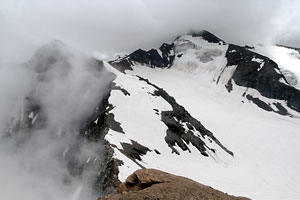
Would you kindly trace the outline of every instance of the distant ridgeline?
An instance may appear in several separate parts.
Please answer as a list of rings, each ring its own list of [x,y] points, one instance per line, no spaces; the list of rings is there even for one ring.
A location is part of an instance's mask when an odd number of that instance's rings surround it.
[[[232,44],[228,44],[216,36],[206,30],[195,33],[195,32],[188,34],[194,38],[199,38],[216,45],[228,45],[228,46],[225,56],[227,60],[227,66],[221,71],[226,71],[226,68],[235,66],[235,69],[232,73],[232,75],[225,85],[229,93],[233,88],[233,83],[242,87],[255,89],[264,97],[286,102],[286,106],[295,111],[300,112],[300,91],[290,84],[289,83],[276,63],[268,57],[261,55],[252,51],[255,47],[246,46],[244,47]],[[159,49],[152,49],[148,51],[139,49],[128,55],[111,61],[109,63],[121,72],[125,72],[125,70],[132,70],[132,66],[139,65],[144,65],[153,68],[171,68],[175,59],[181,57],[184,53],[180,52],[180,46],[175,43],[181,37],[177,37],[172,44],[168,44],[164,43]],[[250,97],[251,94],[246,95],[246,91],[244,96],[259,107],[267,111],[271,111],[283,115],[293,116],[291,115],[281,102],[275,102],[271,105],[258,98]],[[188,44],[190,49],[196,49],[195,45],[189,41]],[[218,84],[222,74],[222,72],[216,81]]]

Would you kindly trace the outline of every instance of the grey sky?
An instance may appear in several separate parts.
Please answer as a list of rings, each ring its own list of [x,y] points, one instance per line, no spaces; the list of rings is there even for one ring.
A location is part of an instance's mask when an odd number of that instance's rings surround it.
[[[6,48],[1,47],[0,53],[10,53],[35,46],[53,39],[58,39],[77,48],[93,51],[108,52],[131,51],[137,48],[150,48],[158,46],[164,41],[169,42],[178,35],[193,30],[207,29],[228,42],[240,44],[268,43],[283,42],[289,45],[300,47],[300,1],[294,0],[253,0],[249,1],[239,0],[115,0],[42,0],[0,0],[0,12],[1,42]]]

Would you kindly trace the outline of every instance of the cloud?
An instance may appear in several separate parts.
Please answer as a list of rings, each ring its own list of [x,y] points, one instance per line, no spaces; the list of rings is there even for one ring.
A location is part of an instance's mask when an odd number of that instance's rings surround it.
[[[107,92],[109,83],[113,79],[113,75],[105,70],[104,66],[99,65],[97,61],[69,48],[59,41],[54,41],[41,47],[30,60],[19,66],[5,66],[0,69],[0,159],[1,166],[0,175],[1,198],[15,200],[15,199],[32,200],[42,199],[49,200],[74,200],[83,199],[88,200],[97,199],[93,192],[93,185],[98,173],[104,146],[98,143],[88,141],[82,138],[78,140],[80,130],[102,100],[103,95]],[[76,176],[71,176],[77,169],[84,170]]]
[[[6,33],[5,46],[12,46],[13,41],[23,42],[23,48],[29,44],[37,44],[48,40],[59,39],[82,50],[106,52],[131,51],[140,47],[147,48],[156,47],[163,41],[172,41],[177,35],[193,30],[207,29],[229,42],[243,44],[284,42],[296,46],[300,46],[298,38],[299,32],[299,21],[300,13],[299,8],[300,2],[295,0],[259,0],[247,1],[229,0],[225,1],[217,0],[189,0],[185,1],[179,0],[129,0],[125,1],[119,0],[103,1],[89,0],[91,1],[78,0],[74,1],[68,0],[57,1],[51,0],[40,1],[34,0],[3,0],[0,4],[0,19],[1,27],[6,27],[4,33],[1,33],[1,38]]]

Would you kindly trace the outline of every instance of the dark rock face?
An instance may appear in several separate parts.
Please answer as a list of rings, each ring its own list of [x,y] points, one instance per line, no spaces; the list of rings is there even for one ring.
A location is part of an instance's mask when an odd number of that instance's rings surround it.
[[[174,147],[177,145],[184,151],[188,150],[190,153],[190,150],[186,144],[191,144],[196,147],[203,156],[209,156],[208,150],[215,152],[215,149],[210,148],[202,139],[206,136],[212,142],[213,141],[223,149],[224,151],[233,156],[233,153],[224,146],[221,143],[213,134],[213,133],[204,127],[198,120],[193,117],[186,111],[184,107],[178,104],[175,99],[171,96],[164,90],[155,85],[148,80],[141,77],[138,78],[157,89],[156,90],[153,95],[162,97],[166,101],[172,106],[173,110],[171,111],[161,111],[161,118],[163,122],[168,128],[165,140],[168,145],[172,150],[175,153],[179,155],[179,153]],[[185,131],[184,125],[189,129]]]
[[[82,126],[79,134],[77,138],[78,143],[71,147],[71,150],[69,150],[66,158],[67,164],[68,169],[73,176],[79,176],[87,169],[93,167],[97,174],[94,178],[93,188],[95,192],[102,195],[113,194],[117,193],[117,189],[120,182],[118,178],[119,170],[119,166],[124,163],[120,160],[113,158],[114,151],[111,146],[104,138],[107,133],[109,129],[122,133],[124,133],[120,123],[114,119],[114,115],[109,112],[113,109],[113,105],[109,104],[108,98],[109,99],[111,90],[118,90],[122,91],[122,88],[117,88],[113,82],[111,82],[110,86],[106,92],[106,94],[100,102],[98,106],[94,109],[94,113],[91,114],[89,118]],[[89,163],[85,162],[81,162],[77,159],[76,155],[80,152],[80,143],[86,140],[95,143],[102,147],[101,149],[102,151],[98,153],[98,157],[97,162]]]
[[[113,158],[113,150],[111,146],[104,138],[107,133],[109,129],[122,133],[124,133],[120,123],[114,119],[114,114],[109,112],[113,109],[113,105],[109,104],[108,98],[109,100],[111,90],[119,90],[125,92],[126,95],[130,95],[127,91],[115,86],[116,85],[111,81],[110,88],[100,103],[96,109],[95,107],[94,113],[87,122],[85,127],[82,127],[81,132],[81,137],[86,138],[92,142],[97,142],[104,147],[101,157],[97,171],[98,171],[96,178],[95,176],[94,190],[100,194],[105,195],[109,194],[113,194],[117,192],[117,188],[120,183],[119,178],[118,180],[119,169],[118,167],[124,163],[120,160]]]
[[[123,150],[120,151],[132,160],[137,160],[141,161],[142,160],[141,156],[147,154],[147,152],[152,151],[149,148],[142,145],[135,141],[131,140],[131,144],[127,143],[121,143]]]
[[[285,100],[290,108],[300,113],[300,91],[293,87],[289,85],[287,81],[283,75],[280,71],[277,64],[273,61],[266,57],[248,50],[246,48],[235,45],[230,44],[228,49],[226,55],[228,61],[227,66],[235,65],[237,66],[235,72],[233,73],[232,80],[234,80],[237,85],[258,90],[260,94],[268,98],[281,100]],[[262,60],[262,63],[252,60],[254,59],[258,59]]]
[[[120,167],[123,163],[122,161],[114,158],[113,157],[114,152],[110,145],[106,141],[105,144],[105,153],[103,156],[104,159],[101,162],[99,166],[98,175],[95,182],[94,186],[94,190],[103,195],[113,194],[117,193],[117,188],[120,183],[119,178],[118,180],[119,169],[119,165]]]
[[[132,66],[133,66],[135,62],[140,64],[149,66],[153,68],[155,67],[162,68],[171,67],[175,58],[174,51],[174,44],[169,44],[165,43],[161,45],[159,49],[152,49],[148,51],[143,50],[139,49],[128,55],[108,62],[110,64],[118,70],[122,72],[125,72],[125,70],[132,70]],[[226,44],[225,42],[216,36],[209,32],[205,30],[200,32],[195,32],[189,33],[194,37],[201,37],[205,40],[211,43]]]
[[[252,96],[248,94],[247,93],[246,98],[251,101],[259,107],[267,111],[273,111],[273,110],[269,105],[258,98],[252,97]]]
[[[286,116],[295,117],[287,111],[286,108],[285,108],[278,102],[273,103],[273,104],[277,109],[278,110],[274,110],[271,106],[271,105],[266,103],[258,98],[252,96],[248,94],[246,96],[247,99],[255,104],[260,108],[266,111],[270,112],[274,112],[284,116]]]
[[[173,63],[175,57],[174,54],[174,44],[168,44],[164,43],[158,50],[154,49],[147,51],[140,49],[137,50],[129,55],[119,59],[112,61],[108,62],[116,68],[121,70],[123,72],[126,70],[132,70],[131,66],[133,66],[135,62],[138,63],[152,67],[156,67],[161,68],[170,67]]]
[[[225,44],[225,42],[213,34],[205,30],[204,30],[200,32],[194,32],[190,34],[194,37],[201,37],[205,40],[211,43]]]
[[[288,115],[292,117],[294,117],[279,103],[277,102],[272,104],[275,105],[278,110],[279,111],[275,111],[279,114],[282,115]]]
[[[109,65],[110,63],[113,67],[119,71],[124,73],[127,70],[133,70],[131,66],[133,66],[133,64],[129,58],[129,56],[124,56],[126,57],[119,57],[118,59],[111,61],[109,61]]]
[[[193,200],[249,200],[248,198],[242,197],[235,197],[214,189],[208,186],[203,185],[192,180],[184,177],[177,176],[161,171],[153,169],[141,169],[143,170],[138,170],[128,177],[124,183],[120,184],[119,189],[119,194],[111,195],[98,199],[101,200]]]

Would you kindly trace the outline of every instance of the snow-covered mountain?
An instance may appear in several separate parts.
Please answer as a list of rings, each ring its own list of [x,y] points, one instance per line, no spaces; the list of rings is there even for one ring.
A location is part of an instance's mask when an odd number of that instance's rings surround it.
[[[116,72],[117,76],[114,82],[121,90],[112,90],[109,101],[113,108],[110,112],[114,114],[114,118],[118,123],[122,131],[110,129],[105,138],[113,147],[115,152],[114,157],[124,162],[120,167],[119,179],[123,181],[128,174],[141,167],[156,168],[188,177],[234,195],[241,195],[256,199],[299,199],[300,184],[298,171],[300,167],[299,152],[300,138],[299,131],[300,92],[298,88],[299,71],[300,67],[299,51],[281,46],[265,46],[243,47],[227,43],[207,31],[179,36],[172,44],[163,44],[160,48],[146,51],[140,49],[126,56],[110,61],[110,65],[124,73]],[[203,133],[193,123],[202,124],[204,131],[209,130],[209,134]],[[197,144],[202,144],[206,153],[204,154]]]
[[[95,195],[113,193],[120,182],[137,169],[144,168],[153,168],[187,177],[233,195],[244,196],[255,199],[300,199],[300,136],[299,132],[300,128],[300,53],[298,49],[281,46],[247,46],[243,47],[228,43],[206,31],[178,36],[171,44],[163,43],[160,48],[147,51],[140,49],[126,56],[120,56],[107,62],[72,52],[60,42],[55,42],[40,49],[23,67],[27,69],[31,80],[21,102],[7,123],[2,141],[14,141],[12,145],[25,150],[20,156],[33,158],[29,169],[41,164],[47,170],[60,169],[59,173],[52,174],[56,179],[68,184],[67,190],[73,195],[70,199],[93,199],[85,194],[92,193],[88,188],[93,188],[97,191]],[[47,177],[42,177],[48,187]],[[42,153],[35,149],[43,149],[47,147]]]

